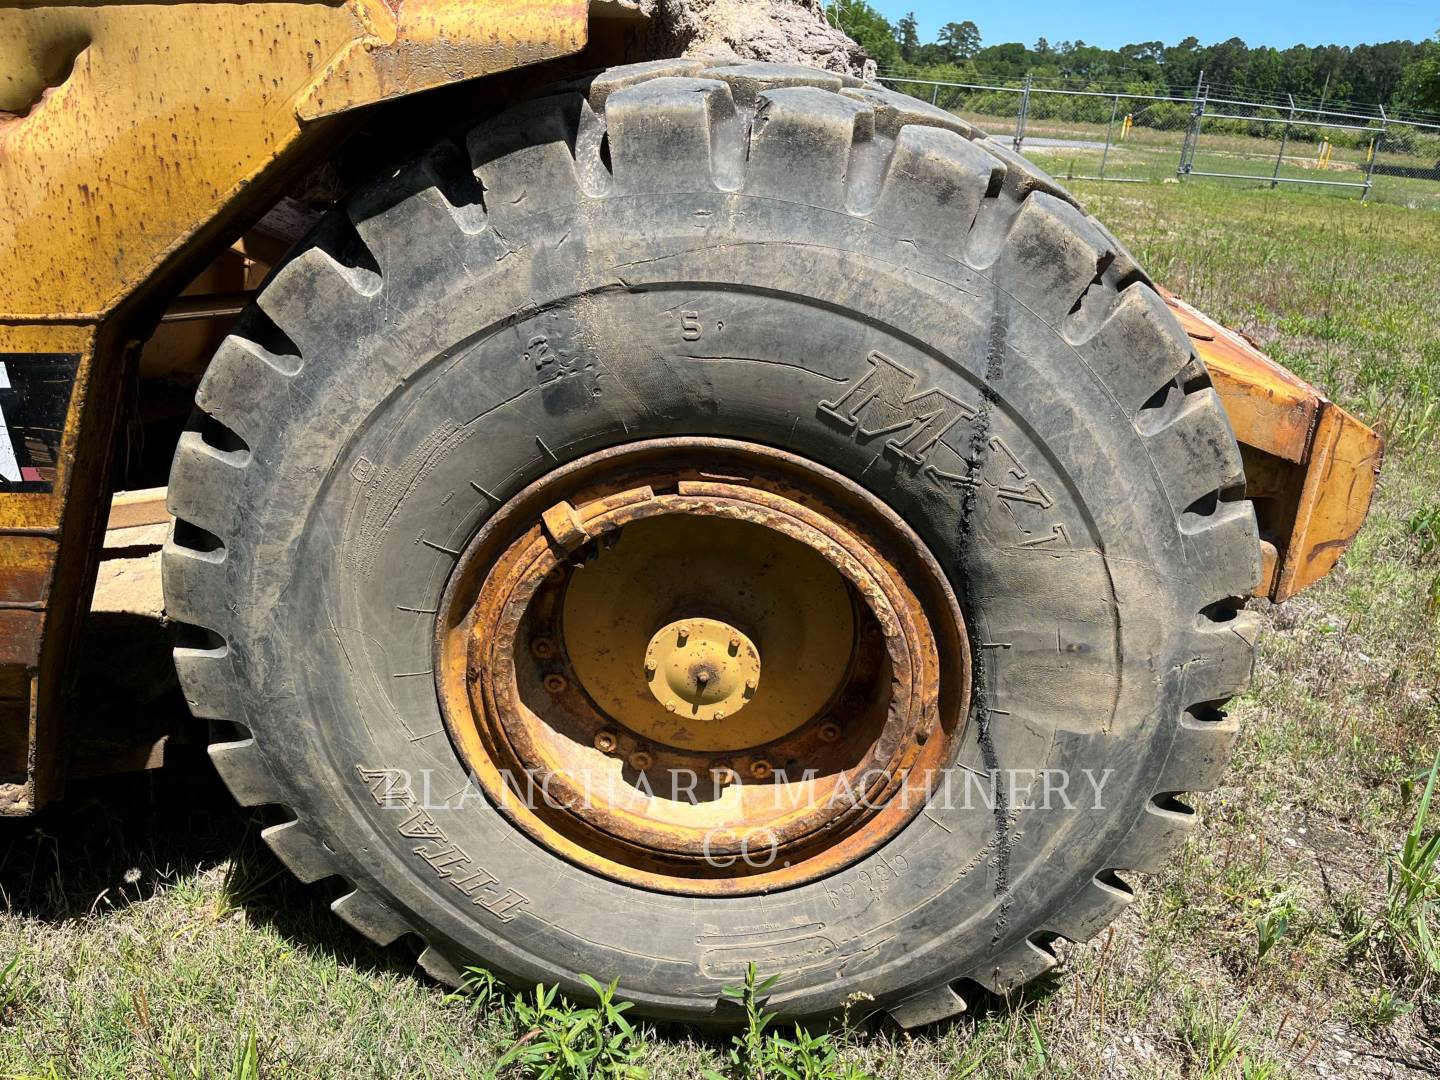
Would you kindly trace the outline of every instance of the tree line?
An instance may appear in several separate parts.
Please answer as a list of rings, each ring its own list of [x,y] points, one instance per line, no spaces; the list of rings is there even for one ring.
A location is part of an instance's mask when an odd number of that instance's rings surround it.
[[[1027,74],[1095,89],[1115,89],[1185,96],[1194,93],[1200,76],[1214,92],[1240,90],[1268,102],[1292,93],[1298,104],[1357,102],[1382,105],[1393,112],[1440,112],[1440,35],[1420,42],[1405,40],[1355,45],[1298,45],[1285,49],[1248,45],[1238,37],[1205,46],[1193,35],[1173,45],[1151,40],[1107,50],[1078,40],[1052,43],[1042,36],[1029,46],[1019,42],[985,45],[978,24],[968,20],[944,24],[933,42],[921,43],[913,11],[893,24],[864,0],[834,0],[828,10],[832,21],[862,46],[883,73],[951,81],[1009,84]]]

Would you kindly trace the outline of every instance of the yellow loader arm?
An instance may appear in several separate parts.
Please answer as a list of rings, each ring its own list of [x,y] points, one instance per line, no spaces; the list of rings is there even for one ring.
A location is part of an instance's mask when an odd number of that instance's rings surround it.
[[[1247,496],[1254,503],[1262,537],[1264,576],[1255,594],[1279,603],[1330,573],[1361,527],[1371,504],[1383,454],[1382,438],[1303,380],[1269,358],[1239,334],[1216,323],[1168,291],[1166,299],[1208,369],[1240,446],[1245,465]]]

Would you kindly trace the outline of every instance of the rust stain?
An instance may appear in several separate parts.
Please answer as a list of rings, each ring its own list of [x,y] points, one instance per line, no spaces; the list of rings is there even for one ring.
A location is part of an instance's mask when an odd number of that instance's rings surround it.
[[[58,548],[58,541],[53,537],[30,535],[0,535],[0,604],[43,604],[47,597],[51,572]]]
[[[30,668],[38,663],[41,638],[44,622],[44,611],[25,608],[0,608],[0,665]]]

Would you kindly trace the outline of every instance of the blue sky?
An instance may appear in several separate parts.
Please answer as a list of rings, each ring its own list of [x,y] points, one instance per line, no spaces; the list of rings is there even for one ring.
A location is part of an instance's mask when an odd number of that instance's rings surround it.
[[[1057,0],[1012,0],[1000,5],[974,5],[934,0],[871,0],[872,5],[893,23],[911,9],[915,12],[922,42],[933,41],[941,24],[972,19],[979,27],[984,45],[1021,41],[1031,46],[1040,35],[1052,42],[1081,39],[1090,44],[1108,48],[1157,39],[1170,45],[1192,34],[1206,44],[1238,36],[1250,44],[1282,48],[1297,44],[1356,44],[1408,38],[1416,41],[1434,35],[1440,27],[1440,4],[1435,0],[1384,0],[1366,3],[1334,0],[1209,0],[1202,4],[1169,2],[1124,4],[1061,2]]]

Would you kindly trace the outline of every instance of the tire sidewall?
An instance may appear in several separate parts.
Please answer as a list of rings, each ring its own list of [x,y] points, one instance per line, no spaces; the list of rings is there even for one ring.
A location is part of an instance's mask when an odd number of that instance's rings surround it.
[[[255,465],[240,496],[247,530],[229,574],[253,605],[230,651],[251,726],[298,805],[351,872],[453,950],[519,979],[576,986],[576,972],[614,978],[652,1013],[702,1021],[748,963],[786,974],[771,1005],[789,1016],[834,1011],[860,986],[881,1000],[971,969],[1040,928],[1045,912],[1089,881],[1150,799],[1144,779],[1164,756],[1177,700],[1167,626],[1194,617],[1172,587],[1181,560],[1171,509],[1131,424],[1060,332],[1017,303],[1006,282],[842,216],[799,203],[720,194],[622,196],[511,222],[502,243],[480,234],[464,272],[385,285],[334,316],[333,338],[347,343],[348,364],[307,364],[270,430],[250,447]],[[434,615],[454,558],[502,500],[556,465],[610,445],[677,434],[749,439],[809,457],[856,480],[902,515],[927,543],[961,597],[980,657],[980,705],[953,773],[971,805],[925,811],[879,852],[827,879],[767,896],[702,899],[648,893],[578,870],[523,836],[470,788],[444,730],[428,669]],[[875,435],[845,395],[885,362],[914,378],[911,394],[937,392],[970,412],[914,461],[892,450],[920,425]],[[1103,807],[1086,811],[977,805],[965,776],[990,771],[1109,770]],[[387,780],[380,799],[375,774],[402,771],[405,791]],[[1007,327],[996,364],[995,324]]]

